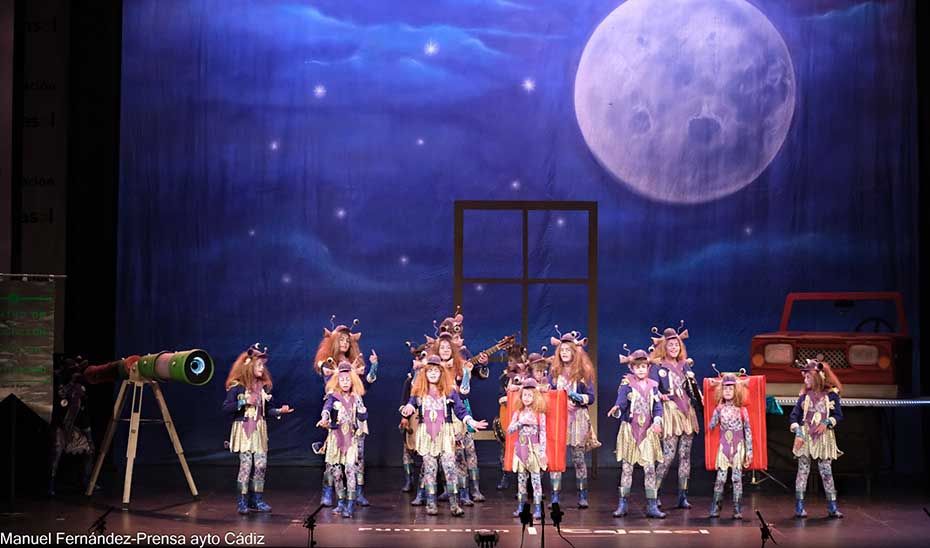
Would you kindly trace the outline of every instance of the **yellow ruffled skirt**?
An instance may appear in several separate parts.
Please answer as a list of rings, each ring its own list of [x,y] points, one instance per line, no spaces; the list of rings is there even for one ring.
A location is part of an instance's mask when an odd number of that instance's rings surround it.
[[[813,459],[824,459],[835,460],[844,453],[837,448],[834,430],[829,428],[814,442],[808,432],[807,426],[803,424],[802,429],[804,442],[800,449],[792,451],[795,457],[807,456]]]
[[[515,450],[512,463],[512,470],[517,473],[540,473],[546,470],[548,468],[541,464],[536,449],[531,447],[528,457],[528,462],[525,463],[519,459]]]
[[[593,430],[588,408],[584,407],[579,407],[574,413],[574,418],[569,414],[566,436],[566,445],[574,447],[583,447],[585,451],[589,451],[602,445],[596,438],[596,434]]]
[[[637,446],[633,433],[631,424],[627,422],[622,422],[618,432],[615,451],[618,462],[626,462],[643,466],[652,466],[663,461],[663,453],[659,436],[650,428],[642,442]]]
[[[231,430],[229,441],[229,445],[230,451],[235,453],[242,452],[267,453],[268,449],[268,438],[266,421],[262,419],[257,421],[257,426],[250,436],[246,434],[244,426],[244,421],[234,421]]]
[[[339,450],[337,438],[334,430],[330,430],[326,443],[326,451],[324,459],[326,464],[339,465],[344,465],[347,463],[353,463],[357,461],[358,449],[358,431],[351,438],[350,446],[344,454]]]
[[[443,453],[450,454],[454,454],[455,448],[455,435],[452,423],[444,423],[436,437],[432,438],[428,433],[426,424],[421,423],[416,435],[416,452],[422,456],[432,456],[437,457]]]
[[[722,445],[718,448],[715,465],[717,470],[726,470],[732,468],[742,470],[743,468],[742,463],[744,462],[746,455],[745,443],[740,441],[731,460],[724,453]]]
[[[680,436],[684,434],[689,435],[699,434],[699,422],[693,406],[687,414],[678,408],[677,404],[673,400],[663,402],[663,434],[666,438]]]

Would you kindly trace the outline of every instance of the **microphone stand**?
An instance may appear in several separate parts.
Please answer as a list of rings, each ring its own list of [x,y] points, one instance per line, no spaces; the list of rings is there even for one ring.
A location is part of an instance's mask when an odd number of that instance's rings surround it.
[[[314,538],[314,532],[316,524],[316,515],[325,507],[321,504],[315,511],[308,515],[303,524],[304,528],[308,529],[308,548],[313,548],[317,543]]]

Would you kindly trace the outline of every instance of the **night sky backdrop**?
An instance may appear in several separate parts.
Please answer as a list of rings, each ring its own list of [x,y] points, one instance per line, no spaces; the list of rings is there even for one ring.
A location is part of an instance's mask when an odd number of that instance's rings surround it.
[[[220,410],[228,367],[239,352],[258,340],[269,346],[276,404],[290,403],[298,412],[270,426],[271,461],[320,462],[307,449],[324,434],[313,426],[321,409],[322,382],[311,371],[311,357],[332,313],[340,324],[359,318],[364,354],[375,348],[381,357],[380,378],[366,398],[370,410],[369,465],[400,464],[397,405],[410,360],[404,341],[433,333],[432,322],[452,313],[454,200],[596,200],[599,214],[599,398],[612,400],[622,372],[616,357],[623,343],[644,348],[651,327],[675,326],[684,318],[692,336],[687,343],[700,377],[709,374],[711,361],[728,368],[748,367],[750,338],[775,329],[788,291],[901,290],[913,335],[919,334],[916,110],[914,2],[739,0],[548,0],[318,1],[140,0],[124,5],[117,346],[121,355],[197,347],[207,349],[218,363],[214,381],[206,387],[164,387],[188,457],[233,462],[222,446],[230,426]],[[530,276],[586,276],[586,218],[579,212],[541,212],[530,215]],[[475,213],[465,217],[465,275],[520,276],[520,213]],[[464,296],[466,343],[475,351],[520,328],[520,290],[515,286],[468,285]],[[586,331],[586,292],[580,287],[540,286],[530,292],[530,347],[537,350],[560,327]],[[806,319],[811,327],[849,330],[867,314],[854,310],[841,317],[830,306]],[[153,428],[139,455],[142,461],[175,460],[163,432]],[[473,401],[480,419],[496,413],[496,381],[475,387]],[[612,464],[617,422],[600,420],[601,462]],[[480,448],[483,462],[497,455]]]

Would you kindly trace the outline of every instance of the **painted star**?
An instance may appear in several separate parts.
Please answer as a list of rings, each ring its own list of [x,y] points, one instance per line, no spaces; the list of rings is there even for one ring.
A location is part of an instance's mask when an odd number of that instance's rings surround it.
[[[428,56],[434,56],[438,54],[439,50],[439,44],[432,40],[429,40],[424,47],[424,54]]]
[[[335,216],[339,219],[343,219],[347,216],[347,211],[343,208],[338,208],[335,212]]]
[[[406,266],[409,262],[409,257],[405,255],[401,255],[399,259],[400,264]]]
[[[317,99],[321,99],[326,96],[327,90],[325,86],[321,84],[317,84],[313,89],[313,94]]]
[[[275,140],[270,142],[269,145],[270,150],[274,151],[278,150],[279,146],[279,142]]]
[[[421,147],[425,145],[425,140],[422,138],[418,138],[416,141],[416,145]]]
[[[528,93],[533,92],[536,88],[536,83],[534,79],[530,78],[525,78],[520,86]]]
[[[511,181],[510,186],[513,190],[519,190],[521,187],[521,183],[519,180],[515,179],[516,180]]]

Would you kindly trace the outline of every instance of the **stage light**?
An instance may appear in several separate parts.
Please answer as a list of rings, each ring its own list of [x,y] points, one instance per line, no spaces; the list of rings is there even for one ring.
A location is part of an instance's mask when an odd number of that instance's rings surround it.
[[[499,542],[499,532],[485,529],[481,529],[476,531],[474,538],[476,545],[480,548],[494,548]]]

